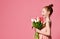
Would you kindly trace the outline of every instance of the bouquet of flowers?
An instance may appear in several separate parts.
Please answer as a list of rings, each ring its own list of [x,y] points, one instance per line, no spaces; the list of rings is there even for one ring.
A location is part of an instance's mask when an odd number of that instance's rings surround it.
[[[31,19],[32,23],[32,27],[34,27],[40,30],[43,28],[43,17],[38,17],[34,19]]]
[[[43,17],[38,17],[34,19],[31,19],[32,23],[32,27],[34,27],[40,30],[43,28],[43,24],[44,20],[43,22]],[[39,33],[37,32],[35,32],[35,36],[34,34],[35,39],[39,39]]]

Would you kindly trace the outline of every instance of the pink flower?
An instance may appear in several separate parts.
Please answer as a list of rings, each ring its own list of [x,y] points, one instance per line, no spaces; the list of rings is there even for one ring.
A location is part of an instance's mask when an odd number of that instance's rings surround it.
[[[43,23],[44,22],[44,18],[43,17],[39,17],[41,22]]]

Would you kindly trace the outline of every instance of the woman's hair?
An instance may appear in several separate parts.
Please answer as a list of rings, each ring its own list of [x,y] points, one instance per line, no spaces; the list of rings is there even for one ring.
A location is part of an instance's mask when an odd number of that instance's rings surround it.
[[[50,16],[52,14],[53,10],[52,6],[53,8],[53,4],[50,4],[50,5],[43,7],[47,9],[47,11],[50,11]]]

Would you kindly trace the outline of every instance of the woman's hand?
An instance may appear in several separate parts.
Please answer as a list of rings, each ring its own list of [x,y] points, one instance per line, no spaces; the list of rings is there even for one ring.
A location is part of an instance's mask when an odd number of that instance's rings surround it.
[[[36,32],[36,28],[34,27],[31,28]]]
[[[40,35],[41,31],[38,29],[36,29],[36,33],[37,31]]]

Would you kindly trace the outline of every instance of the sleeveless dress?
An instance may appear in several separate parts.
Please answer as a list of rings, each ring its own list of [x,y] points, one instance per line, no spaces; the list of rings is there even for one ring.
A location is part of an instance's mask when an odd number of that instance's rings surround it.
[[[39,34],[39,39],[52,39],[51,36],[50,34],[50,36],[46,36],[41,34]],[[41,31],[44,32],[46,32],[47,31],[45,26]],[[51,22],[50,25],[51,26]],[[50,28],[51,28],[52,27],[50,27]]]

